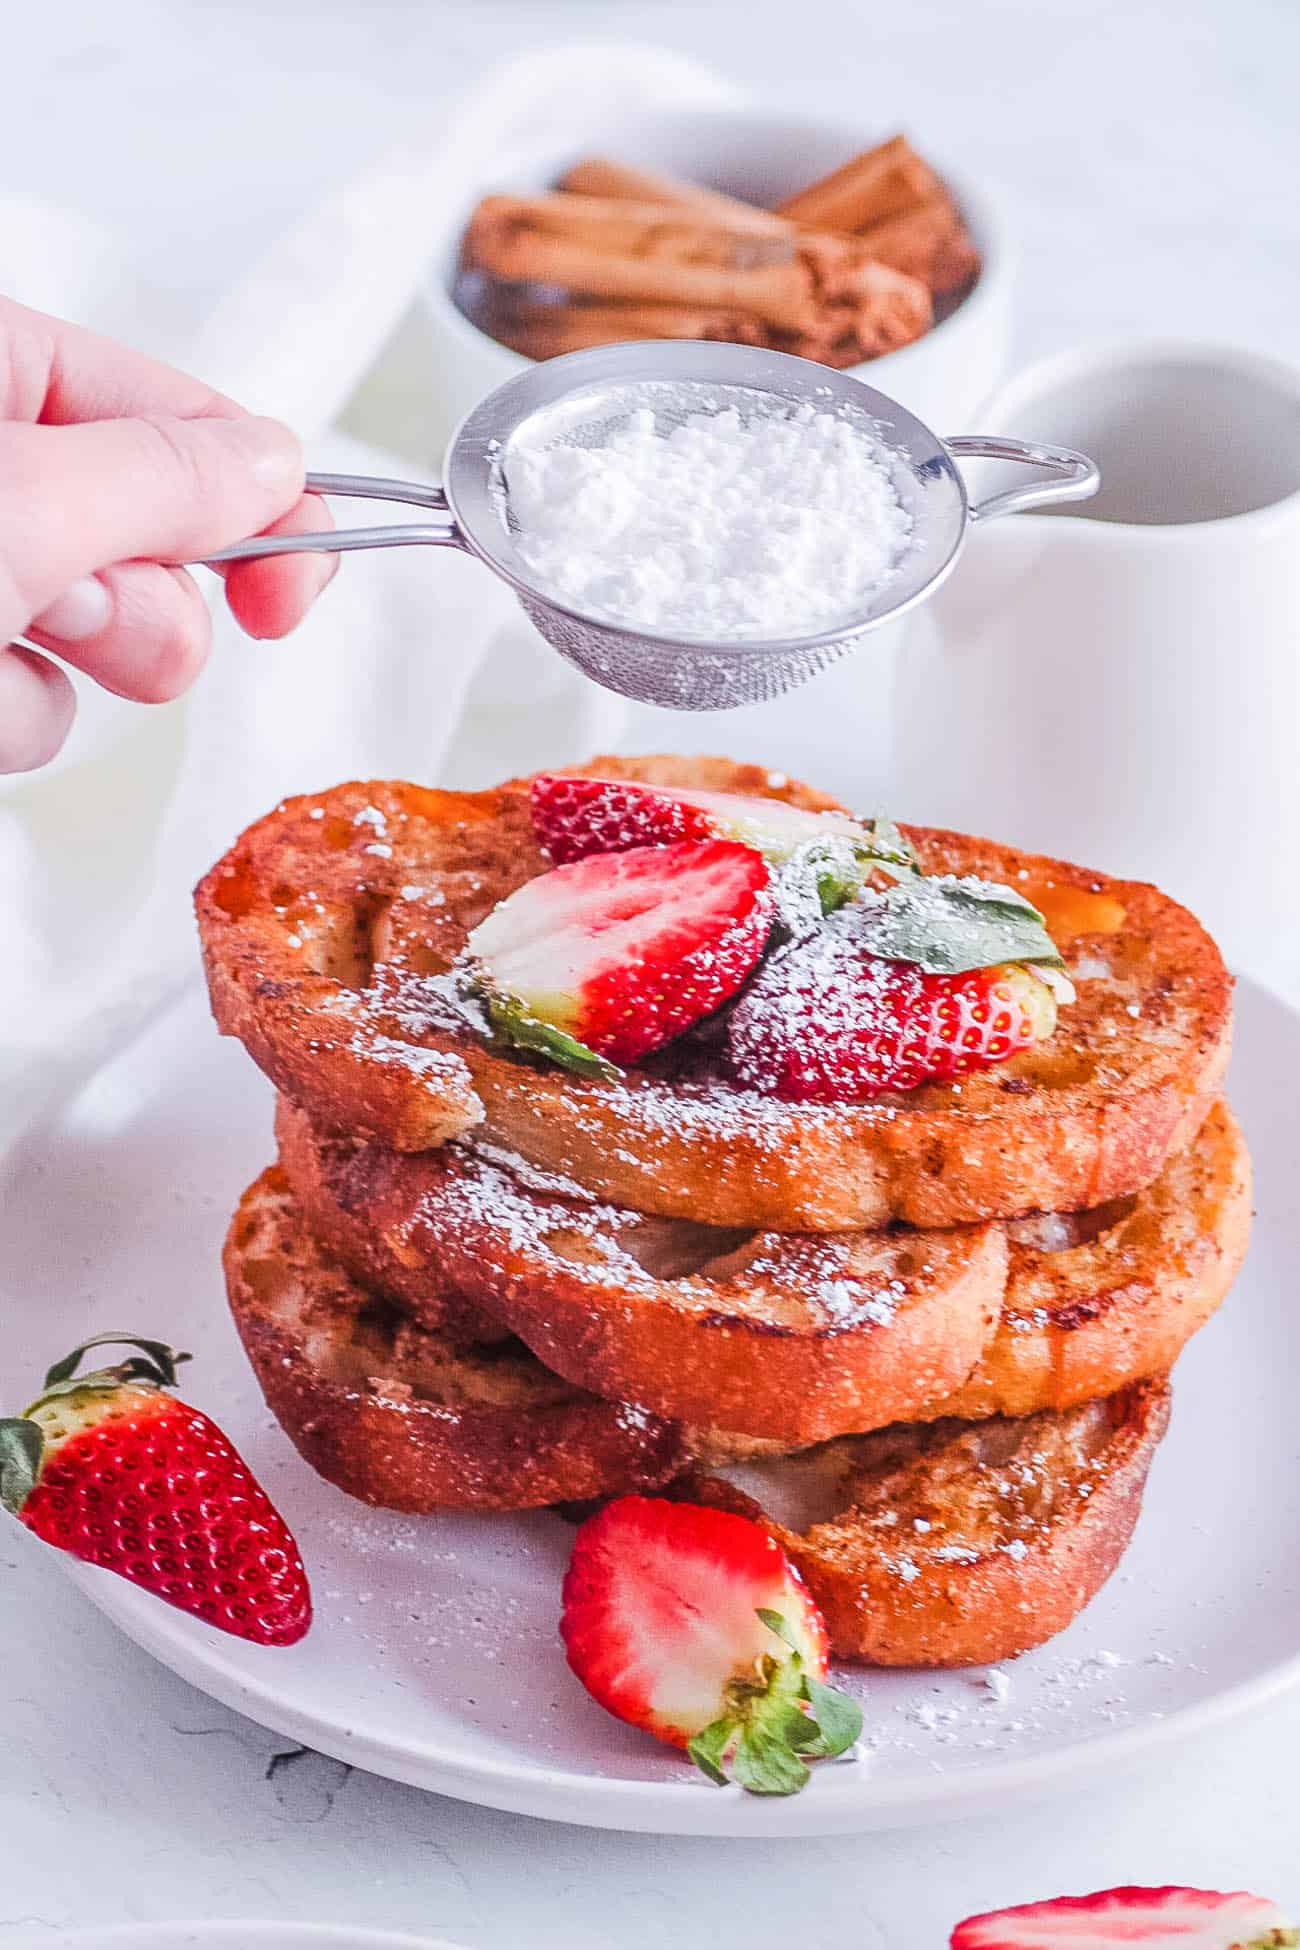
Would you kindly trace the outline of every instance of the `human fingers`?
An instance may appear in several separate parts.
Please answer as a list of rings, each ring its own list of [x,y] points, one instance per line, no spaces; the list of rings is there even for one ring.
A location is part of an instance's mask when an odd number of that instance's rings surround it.
[[[12,644],[0,649],[0,774],[33,770],[49,761],[63,744],[75,714],[75,696],[69,679],[54,663],[24,645]]]
[[[115,694],[146,703],[167,702],[186,690],[200,671],[211,644],[211,619],[200,589],[186,570],[138,561],[115,565],[76,582],[34,620],[25,633]]]
[[[184,564],[265,528],[295,506],[301,493],[304,466],[296,438],[277,422],[242,416],[230,419],[120,419],[66,427],[35,427],[14,423],[0,425],[0,477],[5,483],[5,518],[0,540],[0,641],[17,634],[76,581],[110,565],[138,558]]]
[[[53,426],[135,416],[188,418],[237,416],[243,409],[202,381],[99,334],[0,297],[0,418]]]
[[[225,566],[226,599],[240,626],[254,638],[279,638],[294,628],[337,571],[338,555],[305,554],[260,558]],[[326,503],[317,496],[304,495],[298,504],[266,531],[272,535],[299,534],[331,528],[334,522]]]

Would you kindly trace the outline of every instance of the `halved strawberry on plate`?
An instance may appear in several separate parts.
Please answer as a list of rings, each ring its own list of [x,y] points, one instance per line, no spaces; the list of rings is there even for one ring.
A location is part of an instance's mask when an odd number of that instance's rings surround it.
[[[530,805],[535,834],[550,858],[561,864],[604,853],[691,840],[725,839],[753,848],[778,870],[801,855],[815,865],[826,910],[848,900],[874,871],[906,875],[915,869],[914,851],[896,826],[885,820],[858,820],[845,813],[808,811],[774,798],[661,786],[641,782],[544,773],[530,782]]]
[[[763,954],[773,923],[774,900],[768,868],[756,851],[734,843],[710,839],[592,856],[529,880],[497,906],[469,936],[461,973],[484,1002],[495,1031],[505,1042],[540,1053],[582,1074],[608,1076],[684,1032],[735,994]]]
[[[629,1496],[613,1501],[579,1529],[565,1580],[561,1629],[570,1668],[608,1713],[686,1751],[714,1784],[725,1785],[729,1759],[737,1782],[751,1792],[782,1795],[799,1791],[809,1782],[809,1761],[847,1752],[862,1730],[858,1704],[825,1683],[829,1644],[823,1617],[798,1573],[771,1537],[745,1516],[664,1499]]]
[[[1113,1946],[1143,1946],[1143,1950],[1282,1950],[1300,1944],[1300,1932],[1290,1927],[1274,1903],[1243,1892],[1225,1893],[1171,1886],[1151,1887],[1123,1886],[1080,1897],[1064,1897],[970,1917],[953,1929],[949,1950],[1113,1950]]]

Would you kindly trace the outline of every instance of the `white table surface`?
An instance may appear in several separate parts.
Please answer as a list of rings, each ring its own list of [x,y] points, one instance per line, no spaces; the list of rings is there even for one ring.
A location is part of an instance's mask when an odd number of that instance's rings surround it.
[[[165,313],[169,294],[220,288],[251,246],[456,91],[457,83],[531,40],[621,35],[678,45],[797,105],[896,117],[1012,190],[1027,264],[1018,306],[1018,358],[1108,332],[1173,330],[1220,337],[1294,358],[1300,302],[1294,78],[1300,63],[1300,12],[1286,0],[912,0],[891,10],[840,0],[542,4],[542,0],[116,0],[55,3],[6,14],[7,78],[0,181],[64,199],[115,225]],[[227,1915],[329,1920],[446,1935],[483,1950],[660,1945],[669,1926],[722,1947],[788,1940],[815,1950],[930,1950],[958,1915],[996,1903],[1132,1879],[1252,1886],[1300,1908],[1292,1787],[1300,1698],[1186,1751],[1153,1778],[1124,1780],[1036,1810],[908,1835],[767,1846],[612,1836],[496,1815],[392,1786],[291,1746],[208,1701],[122,1641],[19,1531],[0,1540],[0,1945],[39,1944],[73,1922]]]

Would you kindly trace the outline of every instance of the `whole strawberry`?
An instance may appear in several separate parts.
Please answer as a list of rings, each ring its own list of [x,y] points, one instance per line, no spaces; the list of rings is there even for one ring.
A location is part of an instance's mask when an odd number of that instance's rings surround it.
[[[1109,1946],[1148,1946],[1148,1950],[1282,1950],[1300,1943],[1300,1931],[1291,1929],[1273,1902],[1241,1892],[1225,1893],[1171,1886],[1151,1887],[1124,1886],[1081,1897],[1065,1897],[971,1917],[957,1926],[950,1939],[950,1950],[1109,1950]]]
[[[797,1572],[771,1537],[746,1517],[684,1503],[630,1496],[613,1501],[579,1529],[564,1584],[561,1632],[571,1670],[609,1713],[687,1752],[711,1781],[725,1785],[728,1756],[737,1782],[755,1794],[791,1794],[807,1785],[810,1760],[845,1753],[861,1732],[862,1716],[856,1702],[825,1684],[828,1642],[824,1619]]]
[[[464,970],[501,1038],[587,1074],[609,1075],[612,1065],[629,1064],[693,1026],[739,990],[765,948],[776,912],[768,868],[756,851],[736,843],[709,840],[595,855],[528,880],[497,906],[469,935]]]
[[[42,1393],[20,1416],[0,1421],[0,1501],[43,1541],[127,1579],[167,1602],[243,1639],[262,1645],[292,1645],[308,1631],[312,1615],[310,1591],[298,1548],[287,1526],[229,1441],[204,1413],[173,1395],[177,1364],[189,1358],[161,1343],[113,1333],[89,1340],[48,1371]],[[114,1366],[77,1375],[84,1354],[101,1345],[124,1345],[140,1350]]]

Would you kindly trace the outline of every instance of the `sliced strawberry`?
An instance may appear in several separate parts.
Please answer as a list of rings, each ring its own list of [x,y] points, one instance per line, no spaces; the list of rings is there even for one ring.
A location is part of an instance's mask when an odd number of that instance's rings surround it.
[[[865,891],[772,956],[730,1015],[727,1030],[731,1070],[741,1083],[788,1100],[850,1103],[1000,1063],[1053,1033],[1058,1001],[1069,1002],[1074,994],[1040,913],[1014,890],[978,880],[916,875],[883,891]]]
[[[851,936],[828,928],[775,954],[732,1012],[728,1026],[728,1056],[734,1077],[752,1088],[789,1101],[855,1103],[886,1091],[903,1091],[999,1063],[1052,1034],[1056,1019],[1056,997],[1047,982],[1032,970],[1012,965],[945,975],[866,954]]]
[[[1146,1945],[1152,1950],[1261,1950],[1300,1943],[1300,1933],[1289,1928],[1274,1903],[1242,1892],[1228,1894],[1175,1887],[1133,1887],[1129,1885],[1082,1897],[1062,1898],[972,1917],[958,1925],[950,1938],[950,1950],[1112,1950],[1112,1945]]]
[[[906,872],[914,864],[911,849],[896,828],[882,821],[865,823],[836,812],[810,812],[777,799],[649,785],[641,782],[546,774],[532,780],[530,798],[534,829],[542,846],[558,864],[641,846],[714,838],[728,839],[758,850],[772,866],[782,866],[803,848],[822,852],[835,890],[828,907],[849,896],[875,866],[892,866]]]
[[[508,1039],[582,1069],[584,1054],[592,1066],[633,1063],[709,1014],[738,990],[762,954],[772,925],[774,903],[767,866],[753,850],[733,843],[706,840],[593,856],[542,875],[519,887],[471,933],[467,946],[467,972],[484,994],[497,1029]]]
[[[561,1632],[571,1669],[609,1713],[689,1752],[711,1780],[725,1782],[724,1762],[734,1750],[734,1778],[755,1793],[795,1793],[808,1782],[807,1760],[843,1752],[859,1737],[862,1716],[855,1703],[824,1684],[828,1642],[824,1620],[794,1567],[760,1526],[738,1515],[660,1499],[623,1496],[608,1505],[579,1529],[564,1584]]]
[[[49,1371],[43,1393],[21,1416],[0,1422],[0,1495],[6,1507],[44,1541],[125,1578],[186,1612],[259,1645],[290,1645],[303,1637],[311,1622],[311,1597],[300,1553],[285,1523],[224,1434],[201,1412],[170,1394],[180,1356],[160,1343],[107,1334],[88,1342]],[[76,1377],[76,1370],[89,1347],[126,1343],[142,1351],[116,1366]]]
[[[534,830],[541,846],[556,864],[566,864],[599,853],[615,853],[638,847],[731,836],[719,834],[705,810],[691,803],[687,796],[634,782],[548,774],[535,776],[530,785],[530,807]]]

